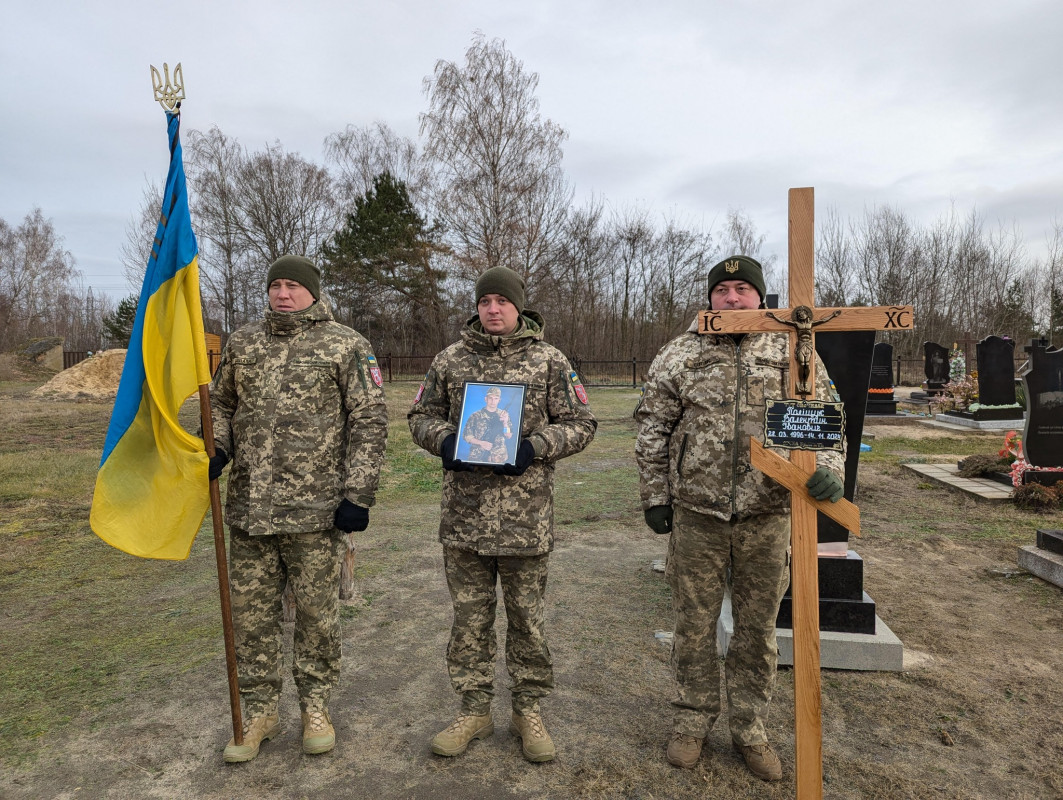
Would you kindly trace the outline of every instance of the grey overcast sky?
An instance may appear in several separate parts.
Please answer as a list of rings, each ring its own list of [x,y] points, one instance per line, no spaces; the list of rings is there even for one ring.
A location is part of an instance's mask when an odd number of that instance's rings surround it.
[[[920,223],[976,210],[990,226],[1018,224],[1032,256],[1043,254],[1046,234],[1063,215],[1063,7],[1057,0],[894,0],[884,4],[856,0],[631,2],[624,0],[414,2],[177,0],[173,2],[5,0],[0,55],[0,216],[14,226],[36,205],[53,220],[87,283],[118,298],[128,293],[118,258],[128,221],[138,208],[146,179],[161,182],[168,166],[164,115],[153,99],[148,64],[182,63],[188,98],[181,113],[184,129],[217,127],[253,151],[272,141],[321,163],[327,134],[381,120],[403,135],[417,137],[423,81],[439,58],[461,62],[476,30],[503,40],[527,70],[539,73],[541,112],[568,130],[564,165],[579,200],[598,194],[616,209],[638,204],[657,215],[673,213],[689,224],[719,231],[729,206],[745,210],[767,237],[766,248],[785,262],[787,188],[814,185],[818,218],[830,207],[851,218],[874,206],[894,205]]]

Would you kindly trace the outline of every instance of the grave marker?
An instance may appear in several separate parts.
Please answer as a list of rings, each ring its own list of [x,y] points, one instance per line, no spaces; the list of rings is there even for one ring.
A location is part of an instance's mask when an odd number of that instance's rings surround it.
[[[890,343],[880,342],[874,345],[873,358],[866,407],[868,414],[895,415],[897,403],[894,398],[893,357],[893,348]]]
[[[792,565],[794,608],[795,732],[798,800],[822,799],[822,762],[818,587],[816,533],[817,508],[858,534],[859,516],[855,506],[843,499],[834,504],[812,500],[803,483],[817,467],[814,450],[791,450],[789,461],[764,448],[755,438],[751,438],[751,463],[791,491]],[[793,308],[789,315],[762,310],[701,311],[697,330],[701,334],[771,332],[787,332],[791,338],[790,393],[804,401],[814,400],[814,352],[815,330],[897,330],[913,328],[912,306],[816,309],[814,305],[814,236],[813,189],[791,189],[789,193],[789,298]]]
[[[1032,340],[1028,348],[1030,358],[1022,377],[1027,403],[1027,411],[1023,437],[1023,452],[1027,461],[1035,468],[1054,468],[1063,467],[1063,349],[1049,350],[1047,340]]]
[[[983,406],[1015,406],[1015,388],[1014,341],[997,336],[990,336],[977,343],[976,348],[978,371],[978,403]],[[1014,409],[1010,414],[1014,416]]]
[[[950,377],[949,349],[932,341],[926,341],[923,346],[924,350],[924,370],[926,378],[927,395],[934,396],[942,394],[945,386],[949,381]]]

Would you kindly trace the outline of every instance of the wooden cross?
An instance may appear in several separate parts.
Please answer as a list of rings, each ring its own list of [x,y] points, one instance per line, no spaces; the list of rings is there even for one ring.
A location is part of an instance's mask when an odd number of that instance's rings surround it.
[[[804,484],[816,468],[816,454],[810,450],[791,450],[789,461],[766,449],[751,436],[751,463],[791,492],[791,522],[795,705],[796,791],[797,800],[822,800],[822,761],[817,530],[817,509],[859,536],[859,510],[845,499],[834,503],[812,500]],[[789,300],[792,308],[775,311],[755,310],[701,311],[697,331],[702,334],[776,332],[791,334],[790,397],[813,398],[815,368],[814,331],[897,330],[914,328],[912,306],[836,308],[816,308],[814,296],[814,217],[813,188],[789,190]]]

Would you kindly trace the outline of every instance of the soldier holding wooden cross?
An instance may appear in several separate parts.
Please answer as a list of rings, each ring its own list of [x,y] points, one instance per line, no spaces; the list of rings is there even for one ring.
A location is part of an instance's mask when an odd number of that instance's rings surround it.
[[[787,397],[791,352],[787,333],[699,333],[697,319],[690,329],[663,347],[651,365],[643,396],[634,414],[639,427],[636,448],[642,503],[647,524],[657,533],[670,535],[666,573],[672,592],[675,628],[671,659],[676,688],[673,730],[666,756],[675,767],[694,768],[700,756],[704,740],[721,711],[716,626],[730,573],[734,628],[725,663],[728,715],[732,742],[753,774],[767,781],[782,778],[781,762],[768,743],[765,721],[774,686],[778,655],[774,623],[789,580],[790,506],[788,490],[751,465],[750,436],[763,440],[766,402]],[[708,275],[708,291],[713,311],[764,308],[765,286],[761,264],[746,255],[735,255],[715,265]],[[816,454],[817,469],[806,485],[811,497],[835,502],[843,495],[843,453],[823,449]],[[835,399],[825,368],[817,361],[812,379],[818,397]]]

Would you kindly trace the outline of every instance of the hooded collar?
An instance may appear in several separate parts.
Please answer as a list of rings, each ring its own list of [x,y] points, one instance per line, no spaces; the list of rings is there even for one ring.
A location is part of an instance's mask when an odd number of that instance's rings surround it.
[[[279,336],[292,336],[319,322],[326,322],[334,320],[326,304],[318,300],[307,308],[299,311],[287,312],[278,312],[267,309],[265,313],[265,323],[268,333]]]

